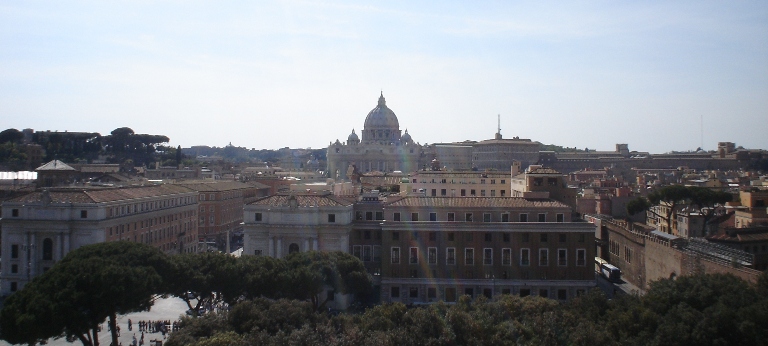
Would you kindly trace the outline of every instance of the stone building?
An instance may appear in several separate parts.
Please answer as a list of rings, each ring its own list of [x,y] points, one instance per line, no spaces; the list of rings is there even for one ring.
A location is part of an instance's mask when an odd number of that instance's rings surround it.
[[[535,295],[561,300],[570,299],[596,286],[592,263],[595,253],[593,224],[585,222],[571,222],[571,209],[564,204],[550,199],[534,199],[503,197],[456,197],[384,196],[373,190],[353,200],[328,195],[290,194],[267,197],[245,206],[245,239],[244,254],[283,257],[292,252],[316,250],[327,251],[338,250],[348,252],[361,259],[371,275],[380,300],[386,302],[423,303],[441,300],[454,302],[462,295],[489,297],[502,294]]]
[[[53,188],[31,193],[3,202],[1,225],[2,229],[2,266],[0,294],[5,295],[20,289],[31,279],[50,268],[68,253],[84,245],[112,241],[128,241],[145,243],[159,248],[168,253],[196,252],[197,246],[197,192],[183,187],[168,185],[154,185],[118,188]]]
[[[406,173],[420,169],[422,153],[422,146],[414,142],[406,129],[405,134],[401,132],[398,119],[394,112],[388,108],[382,93],[378,101],[378,105],[367,114],[363,128],[359,138],[353,129],[346,142],[342,143],[338,139],[329,145],[327,155],[328,174],[330,178],[341,179],[349,179],[353,170],[362,173],[374,171],[387,172],[401,171]]]

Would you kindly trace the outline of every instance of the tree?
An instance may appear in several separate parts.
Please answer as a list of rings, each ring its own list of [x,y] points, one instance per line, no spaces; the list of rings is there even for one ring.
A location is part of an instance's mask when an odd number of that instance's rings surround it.
[[[632,215],[644,210],[649,212],[665,222],[668,231],[672,229],[672,217],[677,210],[678,206],[685,202],[690,196],[690,190],[686,187],[682,185],[670,185],[661,188],[650,193],[647,199],[640,197],[627,203],[627,212]],[[651,207],[655,205],[663,205],[661,209],[655,210]]]
[[[289,298],[304,300],[308,298],[316,309],[322,309],[329,298],[321,299],[321,293],[327,288],[337,293],[352,294],[359,297],[368,294],[372,287],[372,281],[361,261],[350,254],[338,251],[334,252],[325,252],[312,251],[292,253],[286,259],[290,277],[288,284],[285,290]]]
[[[689,187],[690,199],[690,205],[698,209],[703,218],[701,233],[703,235],[707,234],[706,229],[708,224],[713,222],[713,218],[717,215],[716,207],[724,204],[733,200],[733,195],[727,192],[721,191],[716,191],[708,188],[698,187]]]
[[[8,142],[17,144],[21,142],[24,137],[24,134],[16,129],[10,128],[0,132],[0,145]]]
[[[234,303],[242,294],[242,282],[240,273],[237,269],[237,259],[227,254],[215,252],[206,252],[204,253],[187,253],[173,256],[171,259],[173,263],[173,270],[166,282],[165,291],[184,300],[191,311],[198,315],[205,306],[211,306],[219,299],[229,303]],[[193,307],[192,300],[197,301]]]
[[[12,342],[29,342],[61,337],[80,340],[85,345],[98,345],[98,326],[107,319],[111,327],[113,344],[117,344],[116,317],[120,314],[148,310],[152,305],[152,297],[162,289],[162,273],[167,274],[169,265],[167,257],[158,249],[138,243],[126,242],[111,242],[84,246],[70,253],[52,268],[32,281],[19,292],[10,296],[0,315],[2,338]],[[44,325],[27,330],[30,320]]]

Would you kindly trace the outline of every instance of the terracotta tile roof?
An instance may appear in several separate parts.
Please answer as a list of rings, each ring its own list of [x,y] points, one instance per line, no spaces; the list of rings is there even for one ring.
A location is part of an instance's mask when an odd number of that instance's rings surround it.
[[[730,228],[726,229],[725,233],[722,233],[707,237],[708,240],[715,241],[738,243],[757,242],[764,242],[768,241],[768,227],[753,227],[751,228]]]
[[[193,190],[181,186],[165,185],[153,185],[149,186],[139,186],[106,188],[52,189],[48,190],[48,194],[52,203],[97,203],[123,201],[134,199],[173,195],[193,192]],[[42,202],[44,191],[37,191],[9,200],[9,202],[32,203]]]
[[[250,187],[249,185],[241,182],[235,181],[194,181],[192,182],[186,182],[176,183],[175,185],[183,186],[194,190],[200,192],[206,192],[229,191],[234,190],[245,189]]]
[[[483,208],[490,208],[494,207],[507,208],[568,208],[568,206],[560,202],[549,199],[540,199],[516,197],[435,197],[413,196],[406,196],[404,197],[389,197],[384,205],[394,207],[459,207],[470,208],[474,207]]]
[[[250,203],[248,205],[260,205],[278,207],[285,207],[290,206],[290,200],[295,198],[299,207],[315,207],[338,206],[351,206],[352,202],[346,200],[332,195],[317,195],[311,194],[309,195],[299,194],[297,195],[275,195],[263,198]]]

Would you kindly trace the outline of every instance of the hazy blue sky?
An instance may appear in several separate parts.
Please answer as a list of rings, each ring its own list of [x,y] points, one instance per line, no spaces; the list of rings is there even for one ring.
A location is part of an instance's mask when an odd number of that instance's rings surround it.
[[[125,125],[140,133],[168,135],[172,145],[233,145],[251,148],[310,147],[319,148],[362,128],[365,116],[375,106],[381,89],[401,124],[420,143],[492,139],[500,113],[502,134],[567,146],[612,150],[615,143],[629,143],[630,149],[658,153],[673,150],[693,150],[702,144],[709,151],[720,141],[732,141],[745,147],[768,149],[768,1],[676,1],[492,2],[458,1],[415,2],[189,1],[67,1],[27,2],[1,0],[0,5],[0,128],[109,132]]]

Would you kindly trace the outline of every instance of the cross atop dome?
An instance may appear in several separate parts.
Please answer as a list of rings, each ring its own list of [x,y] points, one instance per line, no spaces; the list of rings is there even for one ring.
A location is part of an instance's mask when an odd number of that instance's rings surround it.
[[[378,101],[378,106],[384,106],[386,105],[384,96],[383,95],[383,91],[381,91],[381,93],[380,97]]]

